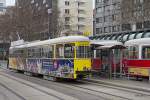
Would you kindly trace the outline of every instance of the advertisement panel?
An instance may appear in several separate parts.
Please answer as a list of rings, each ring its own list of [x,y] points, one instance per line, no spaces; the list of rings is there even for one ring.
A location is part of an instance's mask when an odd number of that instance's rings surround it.
[[[48,75],[50,71],[53,71],[53,60],[51,59],[42,59],[41,63],[42,61],[42,74],[47,75]]]
[[[27,59],[27,68],[26,70],[33,73],[37,73],[47,75],[58,77],[67,78],[74,78],[74,61],[69,59],[59,59],[55,60],[51,59]]]
[[[27,59],[27,69],[26,70],[33,73],[37,73],[41,74],[42,70],[42,63],[40,59]]]
[[[24,70],[24,69],[26,65],[25,60],[23,58],[19,57],[17,57],[16,60],[17,69],[20,70]]]
[[[69,59],[57,59],[59,60],[54,60],[53,65],[53,67],[49,73],[51,76],[61,77],[66,78],[73,78],[74,72],[74,61]]]
[[[16,58],[9,58],[9,68],[13,69],[17,69],[17,63]]]

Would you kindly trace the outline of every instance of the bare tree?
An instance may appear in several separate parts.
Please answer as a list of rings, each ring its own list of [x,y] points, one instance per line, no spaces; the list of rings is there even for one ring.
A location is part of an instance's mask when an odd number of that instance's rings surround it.
[[[7,10],[5,14],[0,16],[0,29],[1,37],[5,37],[2,39],[6,40],[5,38],[13,40],[17,40],[19,35],[22,39],[29,41],[40,39],[45,39],[49,38],[50,34],[52,37],[50,38],[58,37],[58,35],[60,31],[56,30],[61,26],[58,23],[58,15],[57,0],[53,0],[54,2],[51,9],[52,9],[52,14],[50,15],[49,16],[47,10],[49,9],[44,5],[42,5],[36,6],[36,4],[32,4],[31,1],[32,0],[17,0],[16,6],[7,8]],[[50,29],[50,33],[48,33],[49,31]],[[50,18],[50,20],[47,19]],[[49,23],[49,27],[48,25]]]

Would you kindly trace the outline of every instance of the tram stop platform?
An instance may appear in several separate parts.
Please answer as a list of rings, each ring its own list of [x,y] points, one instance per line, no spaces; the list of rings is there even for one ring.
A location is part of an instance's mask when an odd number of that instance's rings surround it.
[[[99,78],[95,77],[97,78],[93,77],[95,78],[91,77],[93,78],[87,79],[85,80],[91,82],[96,83],[103,84],[107,85],[120,87],[130,89],[142,91],[146,92],[150,92],[150,82],[148,80],[138,81],[134,79],[129,79],[131,80],[124,78],[114,78],[116,79],[113,78],[109,79],[103,78]]]

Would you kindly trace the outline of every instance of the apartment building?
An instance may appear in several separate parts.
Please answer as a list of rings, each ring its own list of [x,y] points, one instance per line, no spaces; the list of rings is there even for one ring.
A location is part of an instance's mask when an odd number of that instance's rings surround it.
[[[0,14],[4,13],[5,12],[6,4],[6,0],[0,0]]]
[[[93,0],[58,0],[58,7],[60,12],[59,21],[63,25],[63,29],[61,33],[63,33],[60,35],[92,35],[93,33]]]
[[[96,0],[95,3],[95,13],[96,11],[95,18],[96,23],[95,21],[96,26],[95,24],[96,35],[104,33],[112,33],[117,32],[121,30],[120,21],[121,16],[120,15],[120,9],[121,11],[120,7],[121,3],[122,0]]]
[[[95,20],[95,35],[98,35],[107,33],[111,33],[115,34],[125,32],[141,31],[145,30],[149,30],[150,28],[150,12],[149,14],[150,8],[150,0],[96,0],[95,5],[96,9],[95,7],[96,13],[94,18]]]

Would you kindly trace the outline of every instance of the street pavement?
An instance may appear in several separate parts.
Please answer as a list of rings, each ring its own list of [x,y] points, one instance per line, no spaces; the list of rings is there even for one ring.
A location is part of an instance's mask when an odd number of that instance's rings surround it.
[[[44,80],[43,79],[39,77],[27,76],[21,73],[17,73],[9,70],[6,70],[0,69],[0,100],[150,100],[150,92],[146,92],[133,90],[125,90],[120,88],[112,87],[110,83],[110,87],[101,85],[103,84],[102,81],[104,82],[104,80],[106,84],[109,82],[113,83],[118,82],[118,84],[125,84],[130,86],[134,86],[134,84],[140,84],[136,81],[117,80],[95,79],[95,81],[100,81],[102,82],[98,85],[88,83],[84,82],[75,82],[65,81],[55,82]],[[142,87],[144,87],[146,83],[148,87],[150,85],[147,83],[141,82],[141,88]]]
[[[51,89],[46,88],[36,84],[20,79],[16,78],[12,76],[7,75],[1,72],[0,73],[0,100],[61,100],[59,99],[66,100],[79,100],[77,99],[67,95],[65,95],[61,93]]]

